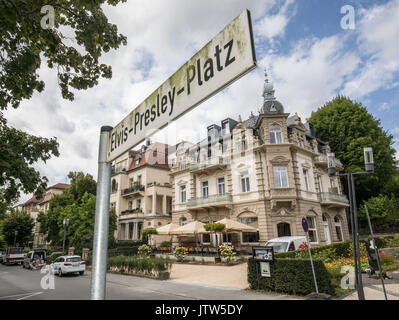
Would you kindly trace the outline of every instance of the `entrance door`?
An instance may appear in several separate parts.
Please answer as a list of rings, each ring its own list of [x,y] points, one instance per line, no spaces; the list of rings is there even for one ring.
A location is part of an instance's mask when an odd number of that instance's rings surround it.
[[[327,244],[331,244],[331,239],[329,227],[327,218],[323,215],[323,221],[324,231],[326,242]]]

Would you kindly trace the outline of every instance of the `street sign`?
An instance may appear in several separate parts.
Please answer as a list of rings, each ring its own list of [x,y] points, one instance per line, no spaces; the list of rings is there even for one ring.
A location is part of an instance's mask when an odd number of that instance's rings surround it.
[[[302,225],[304,232],[305,232],[307,233],[309,229],[309,226],[306,218],[304,216],[302,219]]]
[[[111,162],[125,152],[134,147],[170,122],[175,120],[256,67],[256,59],[250,12],[246,9],[189,60],[125,118],[109,132],[108,139],[107,162]]]

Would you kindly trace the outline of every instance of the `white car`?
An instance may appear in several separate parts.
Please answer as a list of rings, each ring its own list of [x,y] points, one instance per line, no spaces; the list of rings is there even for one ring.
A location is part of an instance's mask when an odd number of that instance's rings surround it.
[[[86,267],[85,262],[81,257],[77,255],[72,255],[74,256],[61,256],[59,257],[50,265],[54,273],[61,277],[62,276],[69,273],[78,273],[81,275],[83,275],[85,271]]]
[[[304,243],[306,244],[306,237],[304,236],[284,236],[286,237],[281,237],[272,239],[268,241],[265,245],[266,246],[271,246],[275,249],[274,250],[275,253],[282,252],[294,251],[298,250],[300,245]]]

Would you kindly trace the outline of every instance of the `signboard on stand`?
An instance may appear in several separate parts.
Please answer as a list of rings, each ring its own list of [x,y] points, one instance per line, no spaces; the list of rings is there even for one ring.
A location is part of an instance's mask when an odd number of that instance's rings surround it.
[[[257,272],[263,277],[272,277],[272,270],[274,262],[274,251],[273,247],[266,246],[264,247],[253,247],[252,249],[253,253],[253,257],[256,261],[257,265]]]

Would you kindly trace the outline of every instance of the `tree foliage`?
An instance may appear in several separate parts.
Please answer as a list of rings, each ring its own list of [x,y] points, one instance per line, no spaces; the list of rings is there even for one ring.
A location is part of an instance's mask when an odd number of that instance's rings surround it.
[[[11,210],[9,214],[7,214],[2,222],[2,234],[6,242],[10,245],[14,244],[15,231],[19,231],[16,237],[16,242],[23,246],[27,245],[32,238],[32,232],[34,225],[34,221],[32,217],[27,212],[15,210]]]
[[[96,190],[96,183],[91,175],[80,172],[70,172],[68,176],[71,179],[69,188],[59,195],[55,195],[49,202],[49,209],[47,213],[39,213],[37,220],[40,224],[40,233],[47,234],[46,240],[51,242],[52,245],[61,245],[63,238],[63,219],[69,219],[69,224],[66,234],[66,245],[81,248],[85,247],[92,248],[93,242],[95,214],[96,198],[95,194]],[[116,228],[116,213],[111,209],[109,224],[109,241],[113,241],[113,235]]]
[[[374,118],[361,103],[354,102],[348,98],[339,96],[327,103],[312,114],[308,121],[314,125],[316,132],[316,136],[323,141],[328,141],[331,148],[338,158],[342,161],[346,172],[351,172],[364,171],[364,162],[363,147],[372,147],[374,152],[375,174],[356,176],[356,193],[359,203],[373,196],[377,196],[383,189],[387,181],[389,181],[395,171],[395,164],[393,144],[393,136],[384,131],[381,126],[380,121]]]
[[[399,225],[399,200],[393,196],[379,195],[380,196],[370,198],[369,200],[363,203],[367,206],[369,213],[371,222],[373,227],[387,227],[397,225]],[[361,219],[362,225],[367,225],[367,218],[364,207],[362,206],[359,211],[359,218]]]
[[[47,181],[47,177],[41,177],[40,173],[31,165],[39,160],[46,162],[52,155],[59,156],[58,149],[58,144],[56,139],[48,139],[34,136],[13,128],[8,127],[6,121],[0,112],[0,174],[0,205],[2,212],[14,201],[19,197],[21,190],[26,193],[37,192],[37,197],[41,198],[42,194],[46,187]]]
[[[46,61],[48,67],[56,69],[58,76],[58,82],[64,99],[73,100],[74,96],[71,89],[86,89],[97,85],[99,77],[112,78],[112,67],[98,61],[103,53],[113,49],[117,49],[121,44],[126,45],[127,41],[126,37],[118,33],[117,26],[109,22],[102,9],[102,5],[106,3],[114,6],[127,0],[54,0],[50,1],[38,0],[31,1],[21,0],[0,0],[0,19],[2,23],[0,34],[0,109],[4,109],[10,106],[17,108],[22,100],[30,98],[34,91],[42,92],[46,84],[39,78],[38,70],[41,65],[42,59]],[[42,14],[41,11],[44,5],[51,5],[54,9],[54,28],[42,28],[41,21],[49,23],[50,19],[48,13]]]

